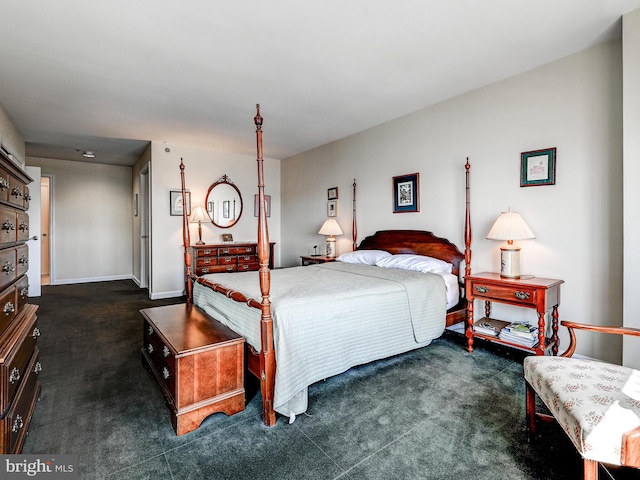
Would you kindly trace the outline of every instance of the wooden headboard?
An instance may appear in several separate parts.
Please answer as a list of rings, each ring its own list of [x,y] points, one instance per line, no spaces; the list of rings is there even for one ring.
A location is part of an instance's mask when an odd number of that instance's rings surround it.
[[[443,238],[438,237],[427,231],[411,230],[384,230],[378,231],[374,234],[363,239],[357,250],[384,250],[394,254],[413,254],[429,256],[443,260],[453,265],[453,274],[459,277],[460,269],[460,264],[464,257],[457,247],[448,240]]]

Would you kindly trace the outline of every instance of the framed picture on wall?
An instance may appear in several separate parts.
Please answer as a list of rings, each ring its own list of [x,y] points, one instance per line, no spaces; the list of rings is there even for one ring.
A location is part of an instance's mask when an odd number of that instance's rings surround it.
[[[556,148],[547,148],[549,149],[538,150],[521,153],[521,178],[520,187],[551,185],[555,185],[556,163]]]
[[[403,175],[393,177],[393,213],[419,212],[419,173],[415,173],[411,174]]]
[[[338,202],[334,200],[335,201],[331,201],[327,202],[327,216],[330,217],[335,217],[337,216]]]
[[[338,198],[338,187],[328,188],[328,200],[337,200]]]
[[[170,190],[170,216],[182,216],[183,212],[183,205],[182,190]],[[191,215],[190,200],[190,191],[185,189],[185,194],[187,205],[187,215]]]

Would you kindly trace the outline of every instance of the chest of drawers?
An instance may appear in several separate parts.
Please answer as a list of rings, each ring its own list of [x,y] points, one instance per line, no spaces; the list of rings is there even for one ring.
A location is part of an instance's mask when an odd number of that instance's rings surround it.
[[[197,276],[211,273],[245,271],[254,271],[259,270],[258,258],[257,243],[237,243],[232,243],[196,245],[192,246],[194,262],[194,271]],[[269,268],[273,268],[273,251],[275,243],[270,243],[270,255]]]
[[[37,306],[28,303],[28,278],[26,274],[29,266],[29,252],[26,242],[29,238],[29,217],[27,211],[30,199],[28,185],[32,179],[0,150],[0,454],[15,454],[21,452],[24,441],[40,390],[39,373],[42,369],[37,344],[40,333],[37,324]]]
[[[143,358],[159,383],[171,414],[172,424],[178,436],[198,428],[203,419],[212,413],[221,412],[231,415],[244,409],[245,403],[244,378],[244,338],[191,305],[180,304],[140,310],[144,320],[144,335]]]

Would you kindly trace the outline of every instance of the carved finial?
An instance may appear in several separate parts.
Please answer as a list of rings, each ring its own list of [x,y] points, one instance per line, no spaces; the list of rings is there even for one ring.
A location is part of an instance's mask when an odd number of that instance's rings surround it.
[[[185,167],[183,162],[183,158],[181,157],[180,169],[183,173]]]
[[[470,168],[469,158],[468,156],[466,159],[466,160],[465,168],[468,172]]]
[[[254,122],[257,128],[257,130],[261,130],[263,119],[260,115],[260,104],[256,104],[257,113],[255,117],[254,118]]]

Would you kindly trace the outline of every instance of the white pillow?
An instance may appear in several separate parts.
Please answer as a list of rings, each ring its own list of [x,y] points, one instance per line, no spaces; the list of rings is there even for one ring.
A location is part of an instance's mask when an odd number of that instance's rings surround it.
[[[375,265],[379,261],[392,255],[388,252],[379,250],[359,250],[342,254],[335,260],[346,263],[350,263],[370,265]]]
[[[414,271],[418,271],[424,273],[430,272],[433,273],[451,273],[452,271],[453,265],[442,260],[426,256],[407,254],[398,254],[383,259],[375,263],[377,266],[385,268],[394,268]]]

